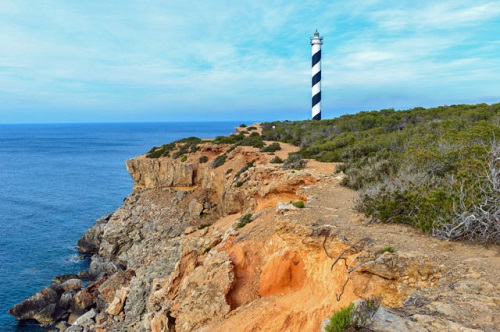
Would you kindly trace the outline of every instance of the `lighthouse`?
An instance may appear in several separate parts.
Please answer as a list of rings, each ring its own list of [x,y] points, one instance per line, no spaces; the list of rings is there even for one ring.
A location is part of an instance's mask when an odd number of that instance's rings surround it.
[[[313,37],[310,38],[310,43],[312,46],[312,120],[321,120],[321,46],[323,43],[323,37],[320,37],[319,32],[316,30]]]

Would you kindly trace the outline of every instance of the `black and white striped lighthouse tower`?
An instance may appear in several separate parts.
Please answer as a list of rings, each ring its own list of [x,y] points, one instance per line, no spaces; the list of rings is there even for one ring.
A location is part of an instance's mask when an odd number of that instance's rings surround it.
[[[312,46],[312,120],[321,120],[321,46],[323,43],[323,37],[319,37],[319,32],[316,30],[313,37],[310,38],[310,43]]]

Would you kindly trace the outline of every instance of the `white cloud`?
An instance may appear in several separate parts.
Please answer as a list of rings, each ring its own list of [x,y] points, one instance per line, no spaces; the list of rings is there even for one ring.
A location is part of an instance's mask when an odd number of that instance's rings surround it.
[[[79,2],[46,1],[35,3],[25,0],[0,4],[0,93],[8,100],[32,101],[35,108],[60,103],[62,108],[99,107],[103,109],[136,109],[139,113],[151,109],[208,108],[215,113],[229,105],[242,111],[259,107],[266,113],[271,106],[297,110],[310,108],[310,51],[309,38],[317,27],[324,37],[323,75],[325,108],[338,109],[340,105],[349,105],[353,109],[369,103],[380,105],[379,96],[406,96],[393,99],[398,102],[412,94],[426,100],[435,100],[440,87],[449,86],[457,95],[475,97],[482,95],[480,87],[490,96],[499,90],[499,79],[493,74],[500,72],[498,56],[500,49],[496,32],[499,28],[500,4],[492,1],[394,1],[368,0],[360,2],[344,1],[249,1],[200,1],[184,2],[160,0],[108,2],[93,1]],[[387,107],[398,107],[386,99]]]

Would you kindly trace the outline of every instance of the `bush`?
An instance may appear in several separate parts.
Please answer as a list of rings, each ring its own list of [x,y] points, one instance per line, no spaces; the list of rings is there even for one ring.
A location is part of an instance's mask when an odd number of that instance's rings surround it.
[[[181,161],[181,162],[185,162],[187,160],[187,156],[182,156]]]
[[[250,168],[254,166],[254,164],[255,160],[251,160],[253,161],[249,162],[238,171],[235,175],[235,179],[238,179],[242,173],[243,173],[249,169]]]
[[[208,162],[208,157],[206,156],[200,156],[199,159],[199,163],[204,163]]]
[[[297,170],[299,169],[303,169],[308,161],[302,159],[302,157],[297,153],[291,153],[288,158],[284,161],[284,165],[281,167],[286,170],[293,169]]]
[[[271,144],[260,149],[261,152],[274,152],[282,149],[279,143],[275,142]]]
[[[257,127],[253,126],[251,126],[246,128],[248,129],[246,130],[250,131],[257,130]]]
[[[270,163],[276,163],[278,164],[283,163],[283,160],[279,157],[277,156],[271,160]]]
[[[257,132],[253,132],[248,136],[246,136],[242,133],[237,134],[233,134],[229,136],[218,136],[214,139],[213,144],[233,144],[232,150],[237,146],[251,146],[257,148],[261,148],[266,144],[262,140],[261,136]]]
[[[208,227],[212,225],[212,223],[205,223],[198,226],[199,231],[200,230]]]
[[[239,127],[243,127],[241,128],[247,127],[247,125],[243,123],[242,125],[241,123]]]
[[[218,156],[212,161],[211,165],[214,169],[215,168],[222,166],[225,163],[227,158],[226,154],[222,154]]]
[[[329,323],[325,328],[325,332],[341,332],[345,330],[350,327],[354,327],[351,321],[353,314],[354,304],[350,303],[347,307],[343,307],[332,315],[330,319]]]
[[[377,251],[377,253],[382,254],[386,252],[394,253],[392,252],[394,252],[394,248],[391,246],[387,246],[389,247],[386,247]]]
[[[292,205],[298,208],[305,208],[305,203],[302,201],[295,201],[297,202],[293,202]]]
[[[248,213],[240,217],[238,224],[237,223],[237,228],[241,228],[243,227],[252,221],[252,214],[250,213]]]

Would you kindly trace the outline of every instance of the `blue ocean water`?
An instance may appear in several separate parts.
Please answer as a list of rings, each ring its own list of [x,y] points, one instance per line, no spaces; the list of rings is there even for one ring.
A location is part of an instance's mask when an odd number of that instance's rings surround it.
[[[29,125],[0,125],[0,331],[7,332],[14,331],[31,332],[45,330],[32,323],[20,323],[6,313],[9,308],[50,284],[50,280],[57,275],[79,272],[86,267],[84,262],[77,260],[76,243],[83,233],[102,215],[113,212],[131,191],[132,181],[125,167],[125,161],[148,151],[152,147],[190,136],[204,138],[230,134],[239,123],[223,122],[206,123],[77,124]]]

